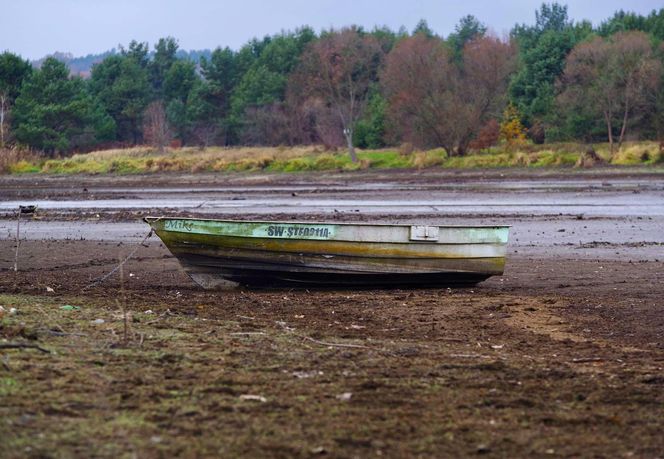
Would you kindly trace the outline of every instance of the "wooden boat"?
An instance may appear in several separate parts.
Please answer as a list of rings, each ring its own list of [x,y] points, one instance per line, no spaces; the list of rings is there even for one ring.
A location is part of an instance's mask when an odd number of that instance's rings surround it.
[[[256,221],[229,221],[206,219],[148,217],[144,218],[195,282],[206,289],[241,285],[261,287],[408,287],[418,286],[439,287],[475,284],[489,277],[503,274],[509,226],[454,226]]]

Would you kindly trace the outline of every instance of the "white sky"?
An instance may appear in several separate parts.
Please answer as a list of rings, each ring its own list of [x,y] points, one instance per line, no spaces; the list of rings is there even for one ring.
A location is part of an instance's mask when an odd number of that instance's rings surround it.
[[[499,35],[505,34],[517,23],[534,24],[536,10],[542,4],[542,0],[468,0],[464,1],[442,0],[245,0],[238,1],[204,0],[0,0],[0,51],[8,50],[33,60],[56,51],[70,52],[76,56],[100,53],[121,44],[126,45],[133,39],[149,42],[151,47],[161,37],[172,36],[178,39],[181,48],[186,50],[225,47],[238,48],[252,38],[309,25],[319,32],[322,28],[339,27],[355,24],[371,28],[385,24],[396,31],[402,24],[410,31],[422,17],[436,33],[448,36],[463,15],[472,14]],[[567,0],[568,13],[575,21],[587,19],[597,24],[621,8],[643,14],[664,6],[661,0]]]

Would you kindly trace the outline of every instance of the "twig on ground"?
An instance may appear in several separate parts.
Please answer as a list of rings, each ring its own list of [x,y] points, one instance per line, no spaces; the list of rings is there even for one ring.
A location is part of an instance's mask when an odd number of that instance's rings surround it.
[[[468,353],[470,354],[449,354],[450,357],[455,358],[474,358],[489,359],[492,357],[485,355],[473,353]]]
[[[151,325],[158,322],[164,318],[164,317],[168,315],[171,316],[175,315],[171,313],[170,309],[167,309],[164,313],[160,314],[157,318],[151,321],[146,322],[145,325]]]
[[[289,333],[300,338],[307,340],[316,344],[328,347],[354,348],[364,349],[377,350],[373,348],[368,346],[354,344],[336,343],[331,343],[317,340],[309,336],[300,334],[294,332],[292,328],[286,326],[284,322],[277,321],[276,324]]]
[[[319,345],[326,346],[336,347],[351,348],[356,348],[374,350],[374,349],[368,346],[352,344],[338,343],[331,343],[317,340],[313,338],[306,335],[302,335],[295,333],[290,332],[295,336],[305,339]]]
[[[36,344],[26,343],[0,343],[0,349],[36,349],[44,353],[50,354],[50,351]]]
[[[574,363],[583,363],[594,362],[603,361],[604,359],[600,357],[589,357],[587,358],[573,358],[571,362]]]
[[[51,329],[39,329],[38,332],[43,332],[48,334],[52,336],[72,336],[83,337],[88,336],[87,334],[83,333],[79,333],[71,332],[59,331]],[[62,330],[61,327],[57,327],[61,330]]]

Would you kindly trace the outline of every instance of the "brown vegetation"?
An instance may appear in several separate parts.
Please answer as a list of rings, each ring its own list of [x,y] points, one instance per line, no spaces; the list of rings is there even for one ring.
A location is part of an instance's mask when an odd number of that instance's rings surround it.
[[[490,119],[479,131],[477,137],[470,142],[469,147],[475,150],[482,150],[487,149],[497,143],[500,137],[500,124],[494,119]]]
[[[23,162],[27,163],[36,161],[38,157],[35,153],[29,150],[14,146],[10,148],[0,148],[0,173],[9,173],[11,167],[20,163]]]
[[[313,105],[319,108],[318,113],[329,110],[327,116],[323,115],[323,120],[333,113],[340,126],[353,162],[358,161],[353,144],[354,128],[366,105],[370,83],[374,81],[383,57],[383,52],[377,39],[371,36],[363,36],[354,28],[348,28],[336,33],[329,33],[316,42],[303,54],[299,71],[292,77],[291,84],[295,90],[301,92],[304,99],[319,100]]]
[[[168,123],[164,106],[163,101],[156,101],[147,106],[144,116],[143,135],[147,143],[157,148],[159,152],[163,152],[166,146],[171,142],[173,135]]]
[[[390,116],[394,124],[401,127],[401,136],[420,148],[443,147],[449,155],[464,155],[473,139],[478,135],[480,128],[492,119],[498,117],[504,103],[508,77],[514,68],[514,46],[493,37],[476,38],[467,43],[463,50],[461,63],[455,61],[452,54],[439,39],[420,34],[401,40],[388,56],[382,79],[391,108]]]
[[[659,88],[662,69],[661,63],[654,55],[648,34],[640,32],[624,32],[605,39],[598,36],[589,42],[578,45],[569,55],[561,82],[563,90],[559,98],[560,105],[568,110],[577,110],[582,114],[601,114],[605,122],[609,144],[614,153],[614,125],[620,126],[617,149],[621,148],[629,125],[633,118],[642,114],[642,109],[652,103],[652,97],[648,96]]]
[[[592,147],[589,147],[579,158],[576,163],[574,167],[588,168],[593,167],[598,165],[602,165],[606,164],[606,161],[598,155]]]

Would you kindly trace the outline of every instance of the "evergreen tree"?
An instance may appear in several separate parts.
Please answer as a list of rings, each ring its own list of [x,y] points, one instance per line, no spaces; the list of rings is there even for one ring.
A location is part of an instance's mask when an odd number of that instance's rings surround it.
[[[375,38],[379,43],[382,49],[385,54],[389,53],[396,43],[400,36],[386,26],[374,28],[369,34]]]
[[[166,112],[168,121],[174,130],[177,136],[183,143],[187,141],[189,120],[187,116],[187,107],[191,91],[197,83],[199,78],[196,73],[196,67],[194,63],[186,60],[178,60],[169,69],[165,77],[163,90],[166,103]]]
[[[412,35],[416,35],[421,34],[428,38],[431,38],[435,36],[435,34],[429,26],[426,20],[425,19],[421,19],[416,25],[414,29],[413,30]]]
[[[188,121],[192,140],[202,146],[207,146],[214,142],[219,136],[219,133],[223,133],[223,114],[220,114],[220,107],[215,103],[215,99],[211,95],[209,82],[200,80],[197,80],[189,95],[185,116]]]
[[[49,58],[44,61],[40,70],[34,72],[30,78],[24,83],[15,104],[13,124],[16,137],[18,141],[31,147],[51,153],[56,152],[65,152],[80,148],[87,148],[98,142],[113,139],[115,134],[115,122],[104,110],[98,100],[88,93],[84,81],[79,78],[70,78],[66,65],[53,58]]]
[[[300,57],[307,45],[315,39],[315,35],[311,28],[298,29],[295,33],[286,33],[264,39],[255,60],[243,74],[234,89],[231,100],[231,125],[237,129],[242,129],[245,113],[248,108],[258,108],[284,101],[288,77],[298,62]]]
[[[381,148],[386,146],[385,136],[386,132],[387,102],[375,86],[371,91],[364,117],[359,120],[356,126],[354,134],[354,144],[360,148]]]
[[[487,27],[483,24],[475,17],[471,15],[468,15],[463,17],[455,27],[455,31],[449,36],[447,41],[451,46],[453,50],[455,59],[461,60],[463,49],[468,42],[478,37],[483,37],[487,31]]]
[[[586,38],[592,32],[590,23],[584,22],[574,25],[567,15],[567,7],[556,3],[542,5],[536,13],[536,22],[534,26],[519,25],[513,29],[512,35],[519,47],[520,68],[512,80],[510,87],[510,97],[521,115],[525,126],[542,125],[543,121],[551,122],[554,113],[555,91],[555,82],[562,74],[567,56],[576,44]]]
[[[17,55],[9,52],[5,52],[0,55],[0,92],[4,94],[11,101],[15,100],[19,93],[22,84],[25,79],[29,77],[32,72],[32,67],[29,61],[23,59]]]
[[[178,45],[177,40],[171,37],[161,38],[155,46],[155,51],[152,59],[149,64],[150,81],[157,98],[163,97],[163,88],[166,75],[171,67],[177,60],[176,54],[178,49]]]
[[[227,47],[223,49],[218,48],[213,51],[209,61],[201,58],[201,69],[204,79],[201,85],[195,88],[190,113],[190,117],[196,126],[195,130],[204,133],[196,137],[205,139],[202,143],[207,143],[210,139],[218,136],[222,137],[222,144],[228,144],[228,116],[230,108],[232,91],[240,78],[239,64],[236,53]],[[213,126],[207,128],[203,126],[206,121]]]
[[[31,74],[32,68],[29,62],[22,59],[18,56],[9,52],[0,53],[0,148],[4,147],[6,142],[10,138],[9,125],[10,115],[15,100],[19,93],[22,84]]]
[[[126,57],[131,59],[142,68],[147,69],[149,62],[148,56],[149,52],[149,45],[145,42],[139,42],[132,40],[129,45],[129,48],[125,50],[125,49],[121,47],[121,54]]]
[[[114,120],[117,127],[116,134],[116,139],[122,142],[135,144],[141,142],[142,115],[149,102],[151,89],[149,84],[145,58],[145,54],[136,54],[132,52],[108,57],[102,62],[93,67],[91,78],[89,85],[92,93],[96,95],[108,113]]]

